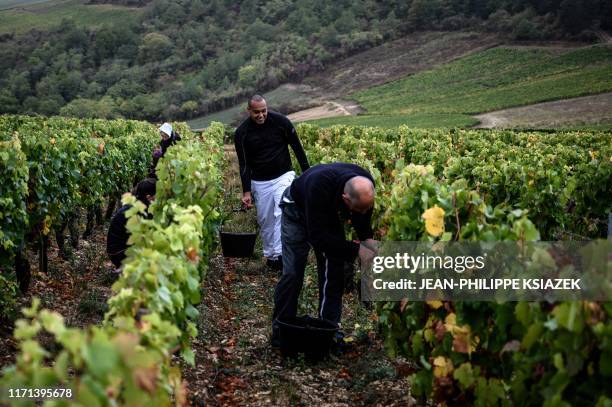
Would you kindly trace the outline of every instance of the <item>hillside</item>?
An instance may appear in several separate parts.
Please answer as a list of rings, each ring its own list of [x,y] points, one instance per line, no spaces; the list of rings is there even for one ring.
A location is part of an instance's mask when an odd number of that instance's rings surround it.
[[[265,94],[272,109],[293,113],[288,116],[296,122],[312,120],[317,124],[325,126],[339,124],[393,127],[405,124],[415,127],[467,127],[479,124],[477,114],[547,101],[569,99],[567,104],[575,107],[566,111],[560,108],[550,114],[564,119],[546,120],[547,110],[524,115],[527,119],[515,123],[522,127],[552,127],[611,123],[606,102],[588,99],[572,103],[571,98],[586,95],[595,95],[612,90],[612,44],[545,43],[535,46],[502,44],[502,39],[496,36],[476,33],[431,32],[417,34],[390,42],[332,64],[322,72],[306,77],[301,84],[287,84]],[[203,128],[215,119],[232,125],[245,117],[244,102],[235,107],[190,121],[192,128]]]
[[[48,1],[49,0],[0,0],[0,10],[2,10],[14,8],[26,5]]]
[[[471,31],[460,32],[444,31],[415,32],[405,37],[392,41],[350,57],[333,63],[322,72],[308,77],[303,82],[319,90],[317,91],[327,97],[342,98],[355,92],[366,89],[445,64],[461,57],[499,45],[503,42],[502,38],[497,34]]]
[[[599,32],[612,26],[612,8],[603,0],[574,0],[556,4],[532,0],[519,4],[503,1],[482,3],[457,0],[434,2],[415,0],[406,2],[361,0],[353,1],[242,0],[237,2],[192,0],[108,0],[88,2],[81,0],[54,0],[49,2],[6,1],[0,15],[0,113],[15,113],[157,120],[191,119],[232,107],[252,93],[272,90],[282,84],[299,82],[361,52],[405,38],[408,47],[422,38],[433,44],[424,32],[430,31],[451,32],[474,31],[484,37],[499,35],[508,40],[548,40],[553,39],[595,41]],[[389,61],[396,69],[388,69],[389,77],[378,74],[380,63],[367,66],[370,86],[431,65],[430,60],[448,61],[460,56],[463,48],[459,33],[457,50],[450,46],[438,56],[434,51],[445,47],[423,48],[422,63],[410,66],[384,51],[372,61]],[[352,81],[355,73],[347,72],[330,85],[322,79],[321,87],[337,94],[364,89]],[[308,103],[293,107],[313,107]]]
[[[472,32],[419,32],[397,39],[329,64],[321,71],[306,77],[301,84],[286,84],[264,94],[272,108],[285,112],[294,112],[306,108],[323,105],[329,100],[346,100],[351,93],[441,65],[465,55],[497,45],[502,41],[497,35]],[[213,121],[220,121],[230,124],[235,123],[244,116],[244,101],[237,106],[189,121],[190,126],[196,129],[205,127]],[[348,107],[354,115],[362,110]],[[346,106],[351,103],[341,103]]]
[[[500,109],[605,92],[612,90],[612,46],[604,44],[581,48],[560,48],[503,46],[470,55],[445,65],[378,86],[350,94],[349,98],[356,100],[367,113],[359,116],[333,118],[316,121],[320,125],[343,124],[380,125],[387,127],[404,123],[415,127],[464,126],[479,123],[472,115]]]
[[[571,127],[578,128],[586,126],[593,128],[612,128],[612,92],[595,95],[542,103],[490,112],[475,116],[480,122],[477,128],[542,128]]]
[[[136,22],[144,10],[140,8],[119,6],[111,4],[87,4],[81,0],[53,0],[49,1],[33,0],[31,1],[9,1],[4,4],[0,3],[0,34],[24,34],[33,29],[41,31],[47,31],[61,24],[62,20],[68,19],[81,26],[86,26],[90,28],[99,27],[106,25],[129,25]]]

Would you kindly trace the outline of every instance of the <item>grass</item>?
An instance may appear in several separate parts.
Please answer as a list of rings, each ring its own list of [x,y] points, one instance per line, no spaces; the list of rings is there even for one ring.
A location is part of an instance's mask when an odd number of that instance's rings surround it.
[[[25,5],[16,8],[0,10],[0,33],[11,33],[22,34],[33,29],[44,30],[56,26],[64,19],[71,19],[78,25],[92,27],[108,24],[128,24],[135,20],[144,9],[132,8],[107,4],[87,4],[82,0],[54,0]]]
[[[360,124],[390,127],[403,123],[421,127],[463,127],[475,124],[469,115],[523,105],[600,93],[612,90],[612,46],[599,45],[560,53],[555,50],[510,48],[500,47],[473,54],[432,70],[422,72],[350,95],[367,111],[367,115],[354,117],[343,117],[314,121],[320,125],[341,124]]]
[[[397,115],[367,115],[345,116],[315,120],[308,122],[324,127],[340,124],[358,126],[380,127],[387,128],[395,128],[401,125],[407,125],[414,128],[464,127],[468,127],[477,124],[479,121],[468,115],[452,113],[448,114],[444,113],[415,113],[417,114]]]
[[[575,125],[565,128],[563,128],[563,130],[584,131],[611,131],[612,133],[612,123],[607,123],[609,124],[593,124]]]
[[[224,123],[229,124],[235,121],[240,119],[242,116],[246,117],[245,106],[234,106],[234,107],[217,112],[188,121],[188,125],[193,129],[201,129],[205,128],[209,126],[211,122],[215,121]]]
[[[17,7],[21,7],[32,4],[45,2],[50,0],[0,0],[0,10],[8,9]]]

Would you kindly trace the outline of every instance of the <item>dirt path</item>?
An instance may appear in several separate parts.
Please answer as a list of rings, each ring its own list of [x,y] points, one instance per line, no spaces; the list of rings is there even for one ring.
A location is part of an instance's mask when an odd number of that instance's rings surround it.
[[[188,384],[192,405],[212,405],[227,406],[242,405],[257,406],[314,405],[337,406],[372,405],[406,405],[410,401],[405,376],[411,370],[408,365],[391,361],[385,355],[381,343],[372,332],[359,334],[352,337],[355,341],[346,352],[319,363],[312,364],[301,359],[285,360],[269,344],[271,301],[277,276],[263,270],[259,261],[225,261],[218,256],[214,261],[206,284],[206,295],[200,310],[203,318],[201,336],[194,345],[196,352],[196,367],[183,367],[184,378]],[[344,322],[347,328],[357,320],[363,320],[363,315],[356,315],[355,309],[358,305],[354,297],[350,295],[345,298]],[[305,279],[306,301],[316,303],[316,280],[311,274]],[[351,333],[355,334],[353,329],[346,329]]]
[[[574,126],[600,124],[612,124],[612,93],[605,93],[601,94],[549,102],[501,110],[482,114],[475,116],[481,122],[475,128],[509,128],[513,127],[534,128],[551,128],[565,126]]]
[[[346,106],[334,101],[329,101],[323,105],[290,114],[288,117],[292,122],[299,122],[330,117],[345,116],[353,114],[347,109],[356,110],[359,108],[356,103]]]
[[[595,33],[602,43],[612,43],[612,36],[608,33],[606,31],[600,30],[596,30]]]
[[[220,254],[213,258],[203,288],[203,303],[198,307],[201,314],[198,339],[194,344],[196,355],[196,367],[183,366],[183,374],[188,386],[191,405],[233,406],[237,405],[260,406],[316,405],[327,406],[382,405],[410,405],[412,400],[409,396],[406,375],[412,371],[410,364],[386,358],[381,342],[373,331],[372,313],[364,308],[353,294],[346,294],[343,315],[344,330],[352,340],[341,354],[331,356],[329,360],[313,364],[300,360],[286,360],[269,345],[273,290],[278,277],[276,273],[265,270],[261,256],[253,259],[224,259]],[[302,298],[300,302],[301,313],[315,314],[317,301],[316,274],[311,262],[307,269]],[[234,150],[225,148],[231,165],[226,176],[226,206],[230,207],[240,193]],[[262,252],[259,243],[256,252]],[[356,330],[355,324],[362,326]]]

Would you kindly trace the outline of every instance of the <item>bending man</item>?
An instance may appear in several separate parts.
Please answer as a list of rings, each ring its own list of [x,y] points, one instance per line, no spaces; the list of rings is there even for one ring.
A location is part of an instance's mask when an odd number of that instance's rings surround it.
[[[290,121],[286,117],[279,113],[268,111],[265,99],[259,95],[255,95],[249,100],[247,109],[250,115],[237,129],[235,135],[235,146],[238,158],[243,191],[242,204],[248,208],[252,206],[254,200],[257,208],[257,218],[260,226],[263,243],[263,253],[267,260],[267,266],[275,270],[282,270],[282,249],[280,233],[280,224],[281,210],[278,206],[283,192],[291,183],[295,177],[295,173],[292,168],[288,146],[291,146],[303,172],[309,168],[308,160],[297,136],[297,132]]]
[[[107,253],[116,270],[120,268],[122,262],[126,257],[126,252],[128,245],[129,233],[126,228],[127,220],[125,213],[132,205],[123,205],[116,213],[111,220],[107,235]],[[148,207],[154,201],[156,192],[156,180],[151,178],[146,178],[137,184],[133,192],[134,196]]]
[[[278,332],[277,321],[297,316],[298,299],[303,283],[304,273],[310,246],[315,249],[317,260],[319,295],[319,317],[339,324],[341,317],[343,286],[343,265],[345,261],[352,262],[358,255],[363,262],[369,261],[376,254],[368,247],[376,247],[376,242],[372,239],[371,218],[375,195],[374,182],[370,173],[357,165],[342,163],[315,165],[294,181],[290,187],[284,192],[281,204],[282,219],[283,274],[276,287],[274,301],[272,346],[278,346]],[[344,222],[349,222],[357,233],[360,243],[345,240]]]

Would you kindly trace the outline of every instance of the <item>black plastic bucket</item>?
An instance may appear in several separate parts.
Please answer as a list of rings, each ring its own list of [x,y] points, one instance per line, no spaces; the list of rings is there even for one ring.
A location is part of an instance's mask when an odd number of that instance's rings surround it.
[[[300,352],[304,354],[306,359],[313,360],[320,360],[326,357],[329,353],[336,333],[338,329],[336,325],[332,321],[304,316],[302,317],[296,317],[277,321],[279,327],[280,341],[280,349],[283,356],[288,357],[296,357]]]
[[[255,243],[257,237],[257,233],[238,233],[220,232],[220,236],[223,255],[225,257],[250,257],[253,255]]]

